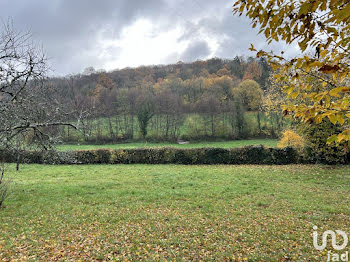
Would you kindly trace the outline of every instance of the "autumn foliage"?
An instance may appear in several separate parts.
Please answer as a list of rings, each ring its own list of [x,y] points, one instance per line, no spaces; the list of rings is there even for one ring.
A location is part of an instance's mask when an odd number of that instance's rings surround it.
[[[295,132],[289,129],[284,131],[281,139],[278,144],[278,147],[282,148],[287,147],[292,147],[298,151],[301,152],[304,148],[304,141],[302,137]]]
[[[257,51],[252,44],[250,49],[257,52],[258,57],[266,57],[273,68],[278,71],[275,76],[276,81],[287,83],[282,88],[292,100],[301,99],[301,103],[292,102],[283,106],[284,115],[291,115],[295,118],[309,124],[318,124],[327,119],[334,125],[338,124],[344,127],[340,134],[335,134],[329,138],[327,142],[342,142],[346,141],[350,144],[350,66],[349,62],[350,56],[350,2],[345,0],[331,0],[327,1],[315,0],[271,0],[267,1],[261,0],[239,0],[234,3],[234,13],[243,14],[251,18],[253,27],[260,27],[259,32],[265,36],[268,43],[275,41],[290,44],[297,43],[304,56],[287,59],[283,52],[277,55],[262,51]]]

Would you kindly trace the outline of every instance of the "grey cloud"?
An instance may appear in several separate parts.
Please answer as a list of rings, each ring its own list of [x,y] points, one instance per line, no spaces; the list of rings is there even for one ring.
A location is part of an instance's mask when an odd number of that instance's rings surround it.
[[[85,67],[92,66],[99,68],[111,59],[115,59],[123,51],[116,48],[101,50],[100,41],[117,40],[124,29],[142,17],[151,21],[154,27],[152,35],[156,36],[177,27],[181,27],[184,32],[176,41],[180,42],[191,42],[190,46],[181,55],[175,52],[163,58],[163,63],[176,62],[180,60],[190,61],[208,57],[211,51],[204,37],[218,40],[219,47],[214,56],[226,58],[231,58],[237,55],[249,55],[248,47],[250,43],[257,43],[257,48],[262,48],[266,45],[263,37],[257,35],[257,31],[252,29],[248,19],[232,16],[232,0],[137,0],[106,0],[100,1],[90,0],[0,0],[0,18],[6,20],[9,16],[13,18],[16,27],[23,30],[30,29],[33,33],[36,39],[42,42],[47,54],[51,59],[52,68],[56,74],[64,74],[81,72]],[[282,45],[274,44],[270,48],[279,49]]]
[[[147,1],[139,0],[106,0],[102,1],[88,0],[33,0],[29,1],[23,0],[2,0],[0,3],[0,17],[6,21],[9,16],[13,19],[15,27],[24,30],[30,30],[36,39],[41,41],[51,62],[53,69],[60,74],[67,74],[71,72],[79,72],[85,67],[92,65],[96,67],[102,66],[104,62],[98,58],[100,50],[99,42],[97,40],[99,35],[112,39],[118,38],[121,31],[137,19],[142,17],[156,19],[165,12],[165,4],[163,0],[151,0]],[[115,52],[110,56],[119,54]]]
[[[212,10],[212,15],[205,13],[197,19],[196,23],[193,23],[189,26],[185,27],[186,29],[183,34],[179,39],[179,41],[197,41],[205,35],[209,38],[213,38],[217,40],[219,46],[214,55],[215,56],[223,58],[232,58],[237,55],[254,56],[256,55],[248,49],[251,43],[258,49],[270,50],[274,50],[275,52],[286,51],[286,55],[293,56],[298,53],[297,49],[289,47],[283,44],[274,42],[272,44],[268,45],[263,35],[258,35],[258,30],[251,27],[251,23],[249,19],[245,17],[233,16],[232,12],[232,8],[228,3],[232,1],[217,0],[213,5],[213,1],[201,1],[202,10]],[[218,8],[218,6],[225,6],[225,2],[227,8]]]
[[[202,59],[207,57],[210,53],[211,51],[206,41],[199,41],[197,42],[191,43],[189,47],[183,52],[180,59],[184,62],[189,62],[194,61],[198,59]]]

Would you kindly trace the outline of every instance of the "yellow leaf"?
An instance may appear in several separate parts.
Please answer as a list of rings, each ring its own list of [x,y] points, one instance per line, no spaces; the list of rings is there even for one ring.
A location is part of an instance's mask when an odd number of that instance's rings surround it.
[[[252,43],[251,46],[249,49],[251,51],[256,51],[256,50],[253,45]]]
[[[299,11],[299,15],[303,15],[307,14],[307,13],[309,9],[309,4],[310,3],[306,2],[302,4]]]
[[[293,99],[295,99],[299,94],[299,92],[295,92],[293,93],[289,96]]]
[[[286,89],[285,92],[287,92],[288,96],[289,95],[294,91],[294,87],[290,87]]]
[[[330,114],[329,116],[328,114],[328,117],[332,124],[336,124],[337,122],[336,116],[334,114]]]
[[[322,51],[321,51],[320,55],[323,59],[328,53],[328,50],[324,50]]]
[[[343,125],[345,121],[343,114],[337,114],[336,119],[337,117],[337,121],[341,124],[339,125]]]
[[[340,97],[339,93],[344,92],[348,92],[350,91],[350,87],[338,87],[336,88],[335,88],[331,90],[330,90],[329,94],[332,96],[336,97]]]

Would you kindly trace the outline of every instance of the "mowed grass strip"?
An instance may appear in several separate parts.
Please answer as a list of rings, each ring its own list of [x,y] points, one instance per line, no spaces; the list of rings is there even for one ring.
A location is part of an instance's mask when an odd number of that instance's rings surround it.
[[[76,150],[81,150],[106,149],[125,149],[146,148],[171,147],[182,148],[202,148],[207,147],[228,148],[241,147],[245,146],[254,145],[263,145],[267,147],[277,147],[277,140],[273,139],[256,139],[254,140],[239,140],[219,142],[201,142],[185,144],[169,143],[130,143],[116,144],[94,145],[59,145],[57,149],[61,151]]]
[[[0,210],[0,262],[18,259],[22,261],[75,261],[138,260],[157,261],[207,260],[230,261],[325,261],[327,249],[321,253],[314,249],[312,243],[312,227],[317,224],[320,234],[327,229],[350,232],[350,167],[304,166],[300,165],[284,166],[192,166],[170,165],[96,165],[65,166],[25,165],[17,173],[11,165],[7,173],[13,181],[11,194],[4,209]]]

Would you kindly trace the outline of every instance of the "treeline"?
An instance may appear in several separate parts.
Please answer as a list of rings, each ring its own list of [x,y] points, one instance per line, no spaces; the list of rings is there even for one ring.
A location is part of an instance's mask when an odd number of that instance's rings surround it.
[[[264,110],[264,92],[268,92],[269,87],[268,80],[270,69],[264,59],[260,59],[236,57],[232,60],[224,60],[216,58],[205,61],[197,61],[193,63],[179,63],[171,65],[130,68],[108,72],[96,72],[90,69],[88,73],[61,78],[50,79],[50,83],[58,92],[58,96],[67,107],[67,112],[74,112],[74,119],[78,119],[79,133],[67,127],[60,130],[61,137],[66,141],[73,142],[109,142],[126,140],[143,139],[163,140],[188,139],[196,140],[216,138],[235,139],[251,137],[274,137],[281,131],[283,123],[280,117]]]

